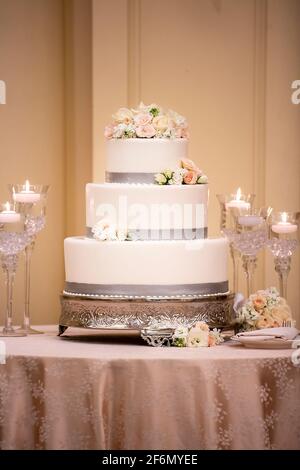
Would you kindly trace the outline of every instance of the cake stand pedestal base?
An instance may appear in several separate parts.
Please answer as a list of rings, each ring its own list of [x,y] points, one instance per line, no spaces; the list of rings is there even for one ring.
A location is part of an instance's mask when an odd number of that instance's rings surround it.
[[[61,313],[59,321],[59,336],[63,334],[68,327],[74,327],[92,329],[133,330],[139,330],[143,339],[153,346],[170,345],[170,340],[175,328],[181,325],[188,327],[199,321],[204,321],[212,328],[226,329],[231,327],[234,315],[233,310],[234,294],[230,294],[198,298],[189,298],[185,297],[173,299],[135,299],[111,298],[107,299],[75,295],[63,294],[61,298]]]

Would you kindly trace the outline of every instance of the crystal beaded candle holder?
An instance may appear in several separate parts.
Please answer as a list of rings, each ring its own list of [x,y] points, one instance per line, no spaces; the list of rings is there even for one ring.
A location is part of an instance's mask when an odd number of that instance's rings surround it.
[[[0,336],[25,336],[27,332],[23,331],[15,330],[13,326],[13,288],[19,255],[32,240],[25,230],[24,219],[21,215],[12,209],[8,209],[7,202],[4,211],[0,211],[0,251],[1,265],[6,277],[6,288],[7,292],[6,301],[6,306],[5,325],[2,332],[0,332]]]
[[[25,184],[15,184],[9,185],[9,189],[18,209],[20,213],[24,215],[25,221],[25,229],[27,233],[31,238],[31,242],[25,249],[25,300],[23,322],[21,329],[27,333],[25,334],[36,334],[41,332],[31,328],[30,323],[30,278],[31,258],[35,245],[37,234],[45,227],[46,219],[46,209],[47,195],[49,187],[48,185],[33,185],[26,181]]]
[[[217,196],[220,206],[220,231],[222,235],[226,237],[229,241],[230,254],[233,265],[233,291],[238,293],[238,269],[240,254],[234,247],[233,242],[234,236],[236,232],[236,228],[233,209],[238,210],[236,209],[251,210],[254,200],[256,194],[242,194],[240,187],[235,194],[218,194]]]
[[[267,245],[273,255],[274,259],[275,271],[278,273],[280,293],[281,297],[287,298],[287,286],[288,278],[291,268],[291,262],[292,256],[298,245],[299,231],[299,221],[296,213],[286,212],[274,212],[269,221],[269,240],[267,241]]]
[[[246,276],[247,286],[247,298],[253,293],[253,283],[254,275],[257,265],[257,253],[265,246],[267,239],[267,226],[266,221],[262,214],[262,210],[257,210],[253,209],[248,211],[235,211],[234,215],[236,222],[236,231],[233,242],[233,246],[240,252],[242,260],[242,266]]]

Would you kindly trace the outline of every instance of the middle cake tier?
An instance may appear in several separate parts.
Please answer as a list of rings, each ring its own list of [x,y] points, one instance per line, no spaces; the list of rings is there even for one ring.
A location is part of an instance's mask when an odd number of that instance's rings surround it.
[[[127,231],[129,238],[135,240],[187,240],[203,238],[207,237],[208,184],[163,186],[152,184],[125,184],[111,183],[99,184],[91,183],[86,185],[86,216],[87,236],[92,237],[92,229],[95,224],[104,219],[118,228]]]

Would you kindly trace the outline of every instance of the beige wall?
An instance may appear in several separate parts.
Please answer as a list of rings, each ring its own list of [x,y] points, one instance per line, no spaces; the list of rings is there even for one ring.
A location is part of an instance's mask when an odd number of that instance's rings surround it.
[[[93,160],[93,181],[102,181],[104,169],[104,143],[101,137],[103,127],[117,107],[136,104],[141,100],[173,108],[188,117],[191,131],[190,155],[210,177],[210,197],[209,226],[210,234],[218,234],[219,210],[215,194],[232,192],[240,185],[245,192],[256,192],[258,205],[270,204],[279,209],[300,210],[299,166],[300,162],[300,108],[291,103],[291,82],[300,77],[300,2],[296,0],[151,0],[110,0],[93,0],[93,123],[94,127]],[[265,287],[277,282],[269,256],[261,255],[256,279],[256,287]],[[299,318],[299,259],[295,257],[290,281],[289,298],[295,313]],[[244,279],[241,273],[240,284],[244,288]]]
[[[117,107],[136,104],[139,100],[154,101],[177,110],[188,117],[191,130],[190,156],[210,175],[210,234],[218,234],[219,211],[215,195],[219,192],[230,192],[240,186],[246,191],[256,191],[259,204],[269,203],[277,208],[300,209],[299,171],[300,158],[300,107],[292,104],[290,98],[292,81],[300,78],[300,10],[299,0],[109,0],[0,0],[0,80],[6,80],[8,104],[0,106],[0,200],[6,200],[6,182],[22,181],[26,178],[51,184],[47,228],[39,237],[33,261],[32,317],[34,322],[56,322],[59,314],[58,296],[63,284],[63,239],[65,235],[83,233],[85,224],[84,185],[88,180],[103,181],[103,127]],[[295,312],[299,312],[299,253],[294,260],[290,286],[289,299]],[[261,287],[276,282],[270,257],[261,258],[256,284]],[[19,319],[22,307],[22,274],[20,270],[17,282],[16,305]],[[3,312],[3,281],[1,277],[0,301]]]
[[[0,79],[5,80],[7,88],[7,104],[0,106],[0,201],[7,200],[8,195],[6,187],[8,182],[23,182],[27,177],[33,182],[50,183],[47,227],[39,236],[32,262],[32,319],[34,323],[57,323],[59,314],[59,294],[63,285],[63,238],[67,232],[83,233],[84,225],[84,182],[91,179],[91,140],[88,136],[91,131],[91,117],[90,88],[91,70],[89,60],[91,31],[89,14],[90,2],[86,0],[0,0]],[[23,298],[23,281],[22,262],[16,281],[15,309],[17,321],[21,318]],[[0,286],[0,323],[4,318],[4,280],[1,273]],[[65,19],[64,8],[67,14]]]

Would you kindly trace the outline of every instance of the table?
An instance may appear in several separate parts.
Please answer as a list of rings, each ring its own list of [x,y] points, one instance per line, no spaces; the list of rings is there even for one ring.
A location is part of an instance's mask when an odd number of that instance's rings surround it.
[[[0,449],[268,449],[300,449],[300,367],[292,364],[290,350],[250,350],[231,342],[210,348],[150,348],[133,332],[89,332],[69,328],[63,337],[56,337],[57,326],[41,327],[47,334],[20,338],[5,338],[7,353],[6,364],[0,365]]]

